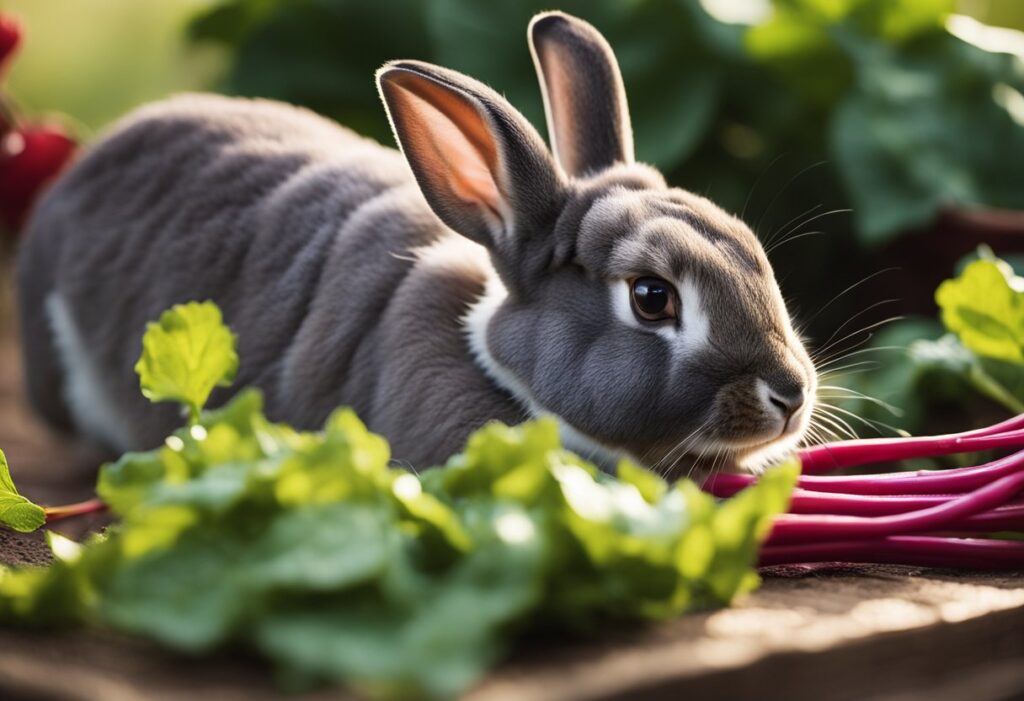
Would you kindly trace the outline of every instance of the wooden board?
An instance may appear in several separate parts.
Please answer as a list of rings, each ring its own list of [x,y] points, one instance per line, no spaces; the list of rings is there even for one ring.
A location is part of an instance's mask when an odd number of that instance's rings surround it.
[[[846,699],[1007,699],[1024,695],[1024,574],[969,574],[907,568],[834,566],[822,568],[789,568],[768,572],[762,589],[729,609],[683,617],[676,621],[648,628],[607,630],[588,640],[526,640],[515,656],[467,696],[474,701],[551,701],[565,699]],[[35,633],[5,629],[0,632],[0,699],[22,698],[120,701],[205,699],[258,701],[280,697],[263,662],[242,657],[190,660],[109,633],[90,631]],[[99,458],[98,452],[50,434],[30,416],[20,390],[20,363],[11,325],[0,312],[0,445],[9,457],[15,479],[28,496],[45,503],[64,503],[89,497]],[[1,533],[0,560],[14,565],[45,561],[46,552],[39,537]],[[73,533],[101,524],[95,516],[69,526]],[[300,698],[345,698],[339,691],[323,691]]]

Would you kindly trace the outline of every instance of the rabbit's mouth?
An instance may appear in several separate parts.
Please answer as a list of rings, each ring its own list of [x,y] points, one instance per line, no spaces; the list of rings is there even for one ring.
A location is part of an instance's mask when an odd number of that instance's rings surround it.
[[[789,456],[802,440],[806,430],[802,424],[791,427],[787,425],[781,432],[767,435],[763,432],[747,438],[731,438],[709,437],[690,445],[683,451],[678,446],[665,450],[662,457],[647,461],[648,468],[673,478],[688,476],[693,477],[714,472],[732,472],[759,473]]]
[[[787,458],[798,446],[804,438],[807,430],[807,420],[801,416],[796,422],[787,421],[781,431],[767,438],[762,436],[745,441],[723,441],[725,450],[731,450],[736,471],[759,473]]]
[[[786,458],[797,446],[803,438],[803,431],[785,433],[772,440],[749,446],[736,452],[735,466],[741,471],[757,474]]]

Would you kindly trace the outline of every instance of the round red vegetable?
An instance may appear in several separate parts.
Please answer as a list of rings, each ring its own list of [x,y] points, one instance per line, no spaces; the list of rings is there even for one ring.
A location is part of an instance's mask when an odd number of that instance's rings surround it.
[[[12,16],[0,14],[0,77],[2,77],[10,64],[21,40],[21,26]]]
[[[69,160],[75,149],[75,142],[58,126],[41,124],[23,126],[4,133],[0,138],[0,229],[15,231],[21,227],[32,203],[44,185],[55,176]]]

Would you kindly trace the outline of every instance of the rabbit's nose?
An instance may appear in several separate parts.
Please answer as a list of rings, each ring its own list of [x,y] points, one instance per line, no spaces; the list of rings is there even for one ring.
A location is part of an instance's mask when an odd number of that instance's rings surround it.
[[[768,392],[768,403],[782,414],[782,418],[786,424],[798,414],[803,407],[806,400],[806,396],[802,387],[799,392],[784,395],[770,390]]]
[[[781,392],[770,388],[767,395],[768,403],[775,409],[779,411],[784,419],[788,420],[793,416],[798,413],[805,403],[806,398],[804,390],[801,386],[795,391],[790,390],[786,392]]]
[[[794,419],[799,416],[807,401],[807,390],[802,382],[797,377],[777,376],[770,379],[760,378],[757,383],[758,392],[765,415],[771,417],[777,417],[781,424],[781,431],[786,432],[798,423]]]

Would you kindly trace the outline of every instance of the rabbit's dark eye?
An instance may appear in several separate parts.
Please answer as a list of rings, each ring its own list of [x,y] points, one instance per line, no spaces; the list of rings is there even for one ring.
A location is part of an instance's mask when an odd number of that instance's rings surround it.
[[[642,321],[654,322],[677,318],[677,296],[674,287],[663,279],[652,277],[642,277],[633,281],[631,285],[631,304],[634,312]]]

